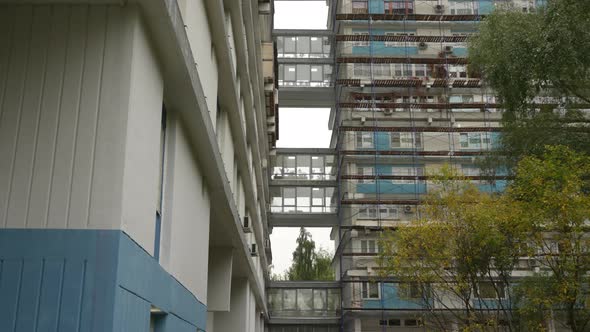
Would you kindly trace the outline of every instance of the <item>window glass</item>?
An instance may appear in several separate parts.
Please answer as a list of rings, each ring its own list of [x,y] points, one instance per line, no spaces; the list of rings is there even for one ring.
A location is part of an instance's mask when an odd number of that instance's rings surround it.
[[[288,310],[294,310],[297,308],[296,305],[296,289],[283,289],[283,309]]]
[[[297,297],[297,303],[298,309],[304,311],[308,311],[313,310],[313,294],[312,289],[298,289],[297,292],[298,292]]]
[[[352,1],[352,13],[355,14],[361,14],[368,13],[368,2],[366,1]]]

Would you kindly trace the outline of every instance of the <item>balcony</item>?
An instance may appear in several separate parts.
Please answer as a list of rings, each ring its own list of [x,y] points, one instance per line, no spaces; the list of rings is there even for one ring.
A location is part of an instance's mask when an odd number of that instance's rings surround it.
[[[303,281],[298,282],[286,281],[272,282],[267,290],[269,312],[271,319],[271,324],[284,323],[302,323],[325,324],[336,323],[340,315],[340,285],[336,282],[325,282]]]
[[[332,226],[337,223],[336,214],[336,172],[335,155],[332,149],[278,149],[276,155],[271,158],[272,174],[270,184],[271,197],[270,216],[272,226],[301,227],[321,227]]]

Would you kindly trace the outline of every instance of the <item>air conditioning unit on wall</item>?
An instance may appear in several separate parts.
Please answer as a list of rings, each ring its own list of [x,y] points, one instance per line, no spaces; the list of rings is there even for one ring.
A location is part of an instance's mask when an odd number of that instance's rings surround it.
[[[419,42],[418,47],[421,50],[426,50],[428,47],[427,43],[422,41],[423,42]]]
[[[435,13],[439,14],[443,14],[445,9],[444,6],[445,5],[440,4],[436,4],[438,5],[435,5],[434,9]]]

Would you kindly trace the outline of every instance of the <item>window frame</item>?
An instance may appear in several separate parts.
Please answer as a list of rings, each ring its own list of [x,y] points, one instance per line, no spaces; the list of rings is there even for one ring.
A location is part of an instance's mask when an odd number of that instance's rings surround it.
[[[361,282],[361,298],[364,300],[377,300],[381,299],[381,285],[379,282],[375,282],[363,281],[365,282]],[[371,293],[371,290],[370,285],[375,285],[376,287],[377,292],[376,297],[371,296],[375,293]]]

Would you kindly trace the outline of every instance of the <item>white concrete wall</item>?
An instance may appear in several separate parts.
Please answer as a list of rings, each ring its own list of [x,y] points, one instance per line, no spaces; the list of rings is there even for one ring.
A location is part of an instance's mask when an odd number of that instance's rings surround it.
[[[122,229],[128,233],[150,253],[154,254],[155,222],[155,214],[158,207],[161,154],[161,120],[162,116],[163,80],[155,54],[150,45],[147,31],[136,13],[133,35],[133,50],[131,68],[131,85],[129,101],[129,110],[127,126],[126,147],[123,186],[123,202]]]
[[[193,0],[187,1],[185,0],[180,7],[188,38],[196,65],[205,95],[209,113],[213,124],[215,127],[217,104],[218,72],[217,61],[211,38],[211,31],[209,27],[209,21],[203,0]]]
[[[167,156],[165,188],[165,205],[163,210],[162,231],[161,263],[167,271],[173,275],[200,300],[206,303],[207,293],[209,236],[210,203],[202,172],[199,168],[192,150],[186,131],[182,126],[182,120],[172,112],[169,116],[167,136]]]
[[[122,210],[122,190],[128,110],[130,106],[132,56],[133,48],[139,45],[134,42],[136,21],[135,7],[105,6],[32,6],[3,7],[0,16],[0,146],[0,227],[27,228],[76,228],[115,229],[120,227]]]

